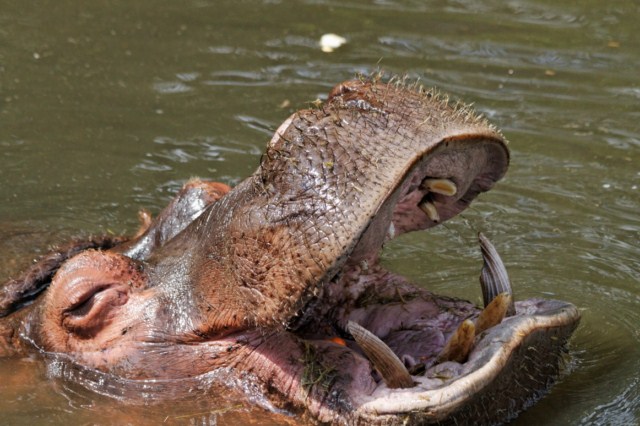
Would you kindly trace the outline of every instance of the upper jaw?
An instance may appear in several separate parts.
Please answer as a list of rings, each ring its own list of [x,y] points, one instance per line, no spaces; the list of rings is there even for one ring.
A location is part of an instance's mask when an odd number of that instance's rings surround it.
[[[413,159],[389,186],[386,193],[366,224],[362,226],[362,232],[352,234],[352,251],[341,253],[341,257],[347,259],[341,270],[351,269],[355,266],[366,270],[367,266],[377,263],[380,252],[384,243],[404,233],[427,229],[438,225],[450,219],[465,209],[480,193],[488,191],[505,174],[509,159],[509,153],[503,140],[487,136],[458,135],[434,144],[427,153]]]

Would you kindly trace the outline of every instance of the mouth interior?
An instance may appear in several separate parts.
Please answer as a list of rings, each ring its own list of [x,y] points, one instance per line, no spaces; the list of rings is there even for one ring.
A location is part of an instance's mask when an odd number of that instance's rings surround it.
[[[575,324],[578,313],[569,303],[536,299],[516,302],[516,315],[506,318],[472,338],[471,349],[460,358],[442,356],[464,321],[475,323],[483,309],[467,301],[437,295],[413,285],[403,277],[385,270],[378,264],[383,243],[404,233],[431,228],[454,216],[468,206],[478,193],[488,190],[496,179],[491,173],[492,167],[488,148],[464,145],[456,149],[449,148],[419,161],[389,195],[361,237],[341,271],[332,278],[326,287],[322,304],[325,308],[305,316],[313,318],[295,333],[315,345],[315,350],[330,353],[333,346],[340,345],[353,354],[355,361],[370,364],[370,380],[353,379],[361,385],[351,387],[354,400],[360,402],[364,410],[374,413],[397,413],[432,408],[441,413],[469,398],[502,372],[511,352],[529,335],[540,329],[531,319],[546,318],[545,327]],[[398,387],[390,384],[373,358],[349,330],[349,321],[359,324],[378,338],[394,353],[411,377],[412,385]],[[336,361],[339,374],[348,376],[354,369],[353,365],[342,366]],[[433,182],[440,186],[433,189]]]

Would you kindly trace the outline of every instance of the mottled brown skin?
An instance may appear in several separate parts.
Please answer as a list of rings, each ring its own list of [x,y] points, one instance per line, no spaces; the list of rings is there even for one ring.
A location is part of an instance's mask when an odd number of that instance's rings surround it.
[[[111,239],[73,244],[71,249],[59,250],[4,287],[0,297],[0,341],[5,354],[33,346],[48,353],[68,354],[73,362],[115,376],[138,380],[185,378],[217,371],[252,384],[253,392],[266,394],[274,404],[319,422],[384,424],[465,419],[498,390],[488,385],[455,407],[379,414],[366,408],[375,392],[385,387],[344,329],[348,320],[357,321],[386,342],[397,354],[409,360],[423,360],[424,368],[441,368],[434,363],[447,338],[465,318],[477,317],[478,309],[468,302],[434,295],[381,268],[377,261],[383,242],[401,233],[429,228],[437,224],[418,207],[426,199],[437,207],[440,223],[459,213],[480,193],[488,190],[505,174],[510,156],[500,133],[465,108],[453,108],[431,93],[394,83],[384,84],[376,80],[353,80],[335,87],[322,107],[295,113],[279,128],[268,146],[257,171],[232,190],[222,184],[193,180],[186,184],[176,198],[155,220],[143,213],[141,230],[129,241]],[[562,305],[567,321],[552,324],[553,333],[534,331],[530,335],[551,344],[549,354],[557,354],[577,322],[577,314]],[[487,410],[474,418],[478,422],[503,421],[527,405],[543,388],[514,393],[519,403],[505,412]],[[419,185],[425,177],[448,178],[458,186],[454,196],[429,193]],[[548,361],[545,354],[530,365],[555,365],[544,377],[557,373],[558,359]],[[520,311],[533,312],[547,302],[522,302]],[[508,381],[514,373],[505,371],[495,382]],[[465,363],[446,367],[464,371]],[[336,334],[347,340],[346,346],[337,342]]]

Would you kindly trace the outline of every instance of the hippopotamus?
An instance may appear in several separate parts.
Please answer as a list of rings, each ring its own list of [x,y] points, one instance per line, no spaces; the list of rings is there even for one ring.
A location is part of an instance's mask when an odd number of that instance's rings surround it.
[[[141,229],[132,237],[96,237],[60,246],[18,277],[7,281],[0,294],[0,353],[7,355],[35,351],[129,383],[164,383],[178,388],[185,378],[211,376],[218,385],[263,395],[269,406],[308,422],[342,424],[493,424],[508,421],[539,399],[562,373],[567,342],[579,321],[579,311],[572,303],[538,298],[516,301],[504,263],[488,238],[478,234],[483,263],[480,273],[482,305],[434,293],[385,268],[379,262],[383,244],[401,235],[434,227],[461,213],[479,194],[490,190],[507,172],[510,156],[503,134],[467,106],[449,103],[447,97],[397,79],[357,78],[335,86],[325,102],[293,114],[275,131],[255,172],[232,189],[225,184],[196,179],[188,181],[173,200],[155,219],[143,212]]]

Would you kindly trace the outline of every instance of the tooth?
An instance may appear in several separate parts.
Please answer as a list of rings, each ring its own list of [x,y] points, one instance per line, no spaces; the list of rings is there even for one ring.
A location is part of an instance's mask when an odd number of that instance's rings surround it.
[[[391,221],[388,228],[387,234],[386,236],[388,240],[393,240],[391,239],[395,238],[396,232],[394,223]]]
[[[348,321],[347,328],[357,343],[374,366],[378,371],[389,388],[406,388],[413,387],[414,383],[408,371],[403,363],[385,343],[372,333],[355,322]]]
[[[422,201],[419,205],[419,207],[429,218],[431,220],[434,222],[438,222],[441,220],[440,219],[439,215],[435,206],[432,202],[426,201]]]
[[[437,362],[453,361],[462,363],[466,360],[473,346],[476,333],[474,323],[468,319],[462,322],[462,323],[451,337],[438,357]]]
[[[475,334],[477,335],[486,330],[500,323],[504,319],[511,303],[511,295],[505,292],[497,295],[486,307],[480,314],[477,319],[475,325]]]
[[[478,235],[484,263],[480,276],[480,280],[483,296],[484,306],[487,307],[500,293],[508,293],[511,297],[506,314],[506,316],[511,316],[515,314],[515,307],[513,299],[513,293],[508,275],[505,267],[500,257],[492,243],[480,232]]]
[[[451,196],[455,195],[457,192],[457,187],[455,183],[448,179],[444,179],[428,178],[423,180],[421,184],[422,188],[426,189],[432,192],[444,195]]]

